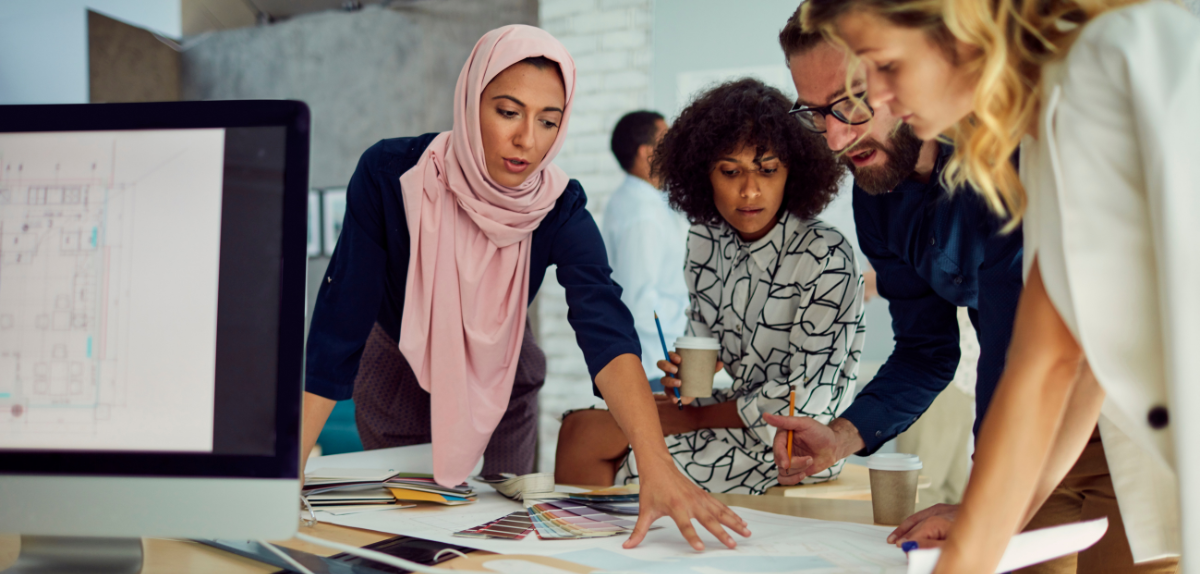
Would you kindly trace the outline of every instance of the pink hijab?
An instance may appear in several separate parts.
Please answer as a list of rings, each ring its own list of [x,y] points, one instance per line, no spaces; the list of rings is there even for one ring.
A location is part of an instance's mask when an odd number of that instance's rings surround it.
[[[525,25],[510,25],[487,32],[478,42],[460,73],[455,90],[453,130],[437,135],[415,166],[400,177],[411,243],[411,250],[399,348],[410,364],[422,388],[431,393],[433,460],[435,482],[447,487],[461,483],[475,467],[508,405],[523,337],[527,311],[531,236],[566,188],[569,176],[551,162],[564,143],[576,76],[573,60],[563,45],[546,31]],[[564,81],[566,104],[556,139],[539,166],[518,188],[497,184],[487,173],[480,124],[480,100],[486,85],[502,71],[525,58],[543,56],[559,63]]]

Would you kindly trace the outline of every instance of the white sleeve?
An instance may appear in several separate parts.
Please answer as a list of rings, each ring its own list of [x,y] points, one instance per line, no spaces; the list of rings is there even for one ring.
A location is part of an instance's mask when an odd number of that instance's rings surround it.
[[[810,293],[796,309],[794,316],[780,318],[788,329],[787,374],[766,380],[757,392],[737,397],[738,415],[763,445],[770,445],[775,432],[762,418],[763,413],[787,415],[790,391],[794,389],[796,396],[796,414],[813,418],[826,425],[849,406],[851,397],[846,396],[846,388],[841,384],[843,371],[849,366],[862,317],[863,281],[851,252],[828,248],[826,254],[814,262],[797,266],[793,277],[773,287],[785,295],[792,288],[797,294]],[[769,300],[763,315],[773,321]],[[775,299],[783,306],[787,306],[787,298]]]

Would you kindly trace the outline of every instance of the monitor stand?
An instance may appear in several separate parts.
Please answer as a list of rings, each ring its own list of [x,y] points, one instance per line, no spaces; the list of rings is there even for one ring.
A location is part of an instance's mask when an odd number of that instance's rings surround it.
[[[143,560],[142,540],[138,538],[116,538],[37,536],[22,535],[20,552],[17,562],[2,573],[7,574],[45,574],[70,572],[84,574],[136,574],[141,571]]]

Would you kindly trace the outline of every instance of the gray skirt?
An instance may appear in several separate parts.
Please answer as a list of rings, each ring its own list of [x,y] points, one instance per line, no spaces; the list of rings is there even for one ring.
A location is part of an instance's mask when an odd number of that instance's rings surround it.
[[[357,425],[362,443],[367,450],[431,443],[431,418],[430,395],[420,387],[413,371],[394,341],[377,322],[369,335],[360,363],[353,393]],[[538,412],[537,394],[544,382],[546,374],[546,357],[534,340],[532,329],[527,321],[511,396],[507,410],[485,449],[482,474],[510,473],[521,474],[533,473],[536,448]]]

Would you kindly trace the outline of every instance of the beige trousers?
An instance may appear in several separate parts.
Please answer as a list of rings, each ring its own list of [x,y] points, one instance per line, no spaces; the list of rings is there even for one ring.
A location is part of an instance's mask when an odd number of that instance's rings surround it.
[[[1096,545],[1080,553],[1067,556],[1020,570],[1020,574],[1172,574],[1178,572],[1178,559],[1164,559],[1134,565],[1099,433],[1095,431],[1075,465],[1043,505],[1027,527],[1030,530],[1073,522],[1108,517],[1108,528],[1106,534]]]

